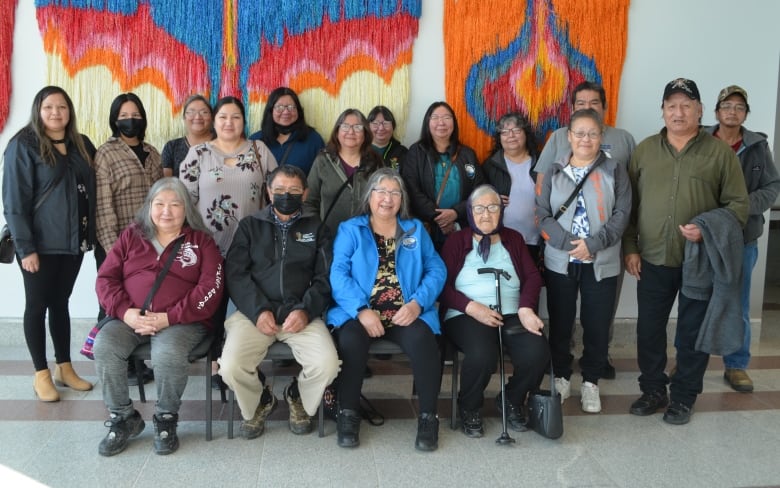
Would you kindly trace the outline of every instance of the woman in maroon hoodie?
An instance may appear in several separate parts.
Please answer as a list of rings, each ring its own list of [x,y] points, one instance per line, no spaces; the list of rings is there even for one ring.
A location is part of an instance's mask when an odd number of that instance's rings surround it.
[[[96,338],[94,348],[97,374],[103,385],[103,397],[111,415],[105,425],[111,430],[99,445],[99,453],[104,456],[112,456],[125,450],[129,438],[139,435],[146,425],[129,398],[127,380],[127,359],[134,349],[143,343],[151,343],[151,357],[154,365],[158,398],[153,419],[155,430],[154,446],[156,454],[170,454],[178,448],[176,429],[181,398],[187,381],[188,353],[210,332],[212,315],[220,304],[224,282],[222,257],[217,246],[192,203],[184,186],[177,178],[163,178],[153,185],[134,221],[120,235],[100,269],[96,285],[98,297],[108,316],[116,318],[105,324]],[[168,271],[150,303],[144,304],[158,275],[172,252],[176,253]]]

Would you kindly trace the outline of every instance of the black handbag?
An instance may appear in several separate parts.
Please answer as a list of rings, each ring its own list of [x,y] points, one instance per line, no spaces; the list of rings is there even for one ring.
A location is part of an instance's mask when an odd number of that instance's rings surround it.
[[[0,232],[0,263],[8,264],[14,262],[15,250],[14,242],[7,224],[5,224]]]
[[[531,394],[528,401],[529,416],[527,425],[541,435],[550,439],[559,439],[563,434],[563,417],[560,393],[556,391],[555,387],[554,376],[551,365],[550,375],[551,381],[551,390],[539,390]]]

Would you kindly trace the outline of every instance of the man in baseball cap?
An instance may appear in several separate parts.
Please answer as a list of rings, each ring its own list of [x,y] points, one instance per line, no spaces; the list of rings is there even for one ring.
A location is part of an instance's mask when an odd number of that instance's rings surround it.
[[[742,347],[736,352],[723,356],[723,360],[725,368],[724,379],[736,392],[753,392],[753,383],[746,371],[750,358],[750,345],[751,335],[749,309],[751,277],[758,256],[757,239],[763,232],[764,222],[763,213],[771,207],[780,192],[780,180],[765,134],[750,131],[743,125],[750,110],[747,92],[739,86],[731,85],[724,88],[719,92],[715,108],[715,115],[718,123],[707,130],[717,138],[727,143],[739,158],[750,201],[749,216],[743,232],[744,238],[743,271],[741,292],[742,312],[742,326],[745,332]]]
[[[640,371],[639,385],[643,395],[630,406],[630,413],[641,416],[650,415],[666,407],[663,420],[677,426],[689,422],[696,399],[703,387],[703,379],[711,351],[718,353],[716,346],[703,351],[696,342],[700,331],[710,332],[720,339],[723,333],[720,322],[702,327],[711,300],[691,289],[692,278],[682,273],[685,250],[703,242],[702,219],[716,219],[704,221],[709,229],[716,225],[727,235],[740,241],[741,227],[747,219],[748,199],[738,160],[733,151],[699,126],[702,112],[699,90],[693,80],[678,78],[665,85],[662,110],[665,127],[639,144],[632,154],[628,169],[634,195],[630,224],[623,237],[624,258],[627,271],[637,279],[637,354]],[[675,341],[677,370],[670,379],[665,372],[667,361],[667,324],[675,299],[679,299]],[[727,252],[741,253],[741,249],[725,246]],[[711,302],[719,306],[723,301],[720,296]],[[727,212],[709,212],[726,208]],[[736,348],[737,339],[733,339],[731,345]]]

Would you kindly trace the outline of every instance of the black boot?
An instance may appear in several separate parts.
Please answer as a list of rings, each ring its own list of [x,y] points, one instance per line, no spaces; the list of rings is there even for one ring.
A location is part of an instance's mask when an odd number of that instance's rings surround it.
[[[112,413],[104,425],[110,429],[108,434],[101,442],[99,446],[99,454],[102,456],[112,456],[121,452],[127,447],[130,438],[136,437],[143,431],[145,424],[138,411],[134,410],[133,414],[129,418],[125,419],[117,415]]]
[[[349,409],[341,409],[338,415],[337,422],[337,442],[340,447],[350,448],[359,446],[359,434],[361,418],[359,413],[357,411]]]
[[[418,419],[418,428],[415,446],[416,449],[422,451],[435,451],[438,447],[438,437],[439,421],[437,415],[432,413],[422,413]]]
[[[153,418],[154,428],[155,432],[154,447],[156,454],[161,455],[166,455],[175,452],[179,446],[179,440],[176,432],[178,419],[178,415],[174,413],[163,413],[159,415],[155,414]]]

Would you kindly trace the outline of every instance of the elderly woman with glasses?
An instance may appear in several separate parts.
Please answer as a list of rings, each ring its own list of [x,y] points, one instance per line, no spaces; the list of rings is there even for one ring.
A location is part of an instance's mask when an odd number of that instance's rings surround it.
[[[470,437],[481,437],[484,433],[481,414],[484,392],[496,367],[499,356],[497,331],[502,334],[504,346],[513,363],[513,373],[506,386],[506,403],[502,405],[500,393],[496,398],[497,409],[506,408],[508,424],[515,431],[526,431],[525,405],[528,393],[538,388],[549,360],[548,344],[542,333],[543,323],[536,314],[542,282],[541,277],[520,233],[502,225],[504,210],[499,193],[492,186],[482,185],[474,190],[466,204],[469,227],[453,234],[446,241],[441,254],[447,266],[447,280],[439,302],[445,320],[443,328],[446,335],[464,355],[458,398],[459,411],[463,433]],[[495,274],[479,272],[484,268],[501,269],[510,276],[500,284],[501,311],[496,310],[497,300],[494,284]]]
[[[499,119],[494,137],[494,150],[482,166],[487,182],[494,186],[501,196],[502,203],[505,207],[504,212],[503,225],[521,233],[532,257],[536,261],[539,255],[539,243],[541,239],[534,219],[536,174],[534,170],[538,155],[534,133],[525,117],[518,113],[507,113]]]
[[[373,172],[382,165],[381,158],[371,149],[372,137],[368,122],[365,117],[359,110],[351,108],[341,113],[335,123],[326,147],[316,158],[308,176],[309,195],[303,206],[319,215],[323,223],[334,233],[340,223],[357,214],[361,204],[361,196],[365,193],[366,183]]]
[[[617,275],[621,273],[621,237],[628,224],[631,207],[631,188],[625,167],[606,155],[600,147],[604,128],[600,115],[594,109],[584,109],[572,113],[568,134],[571,150],[565,158],[553,164],[537,182],[536,213],[542,236],[546,242],[544,258],[550,333],[549,339],[556,384],[562,401],[570,396],[570,379],[572,372],[571,336],[576,315],[577,295],[581,295],[580,320],[583,330],[581,406],[584,412],[599,413],[601,409],[598,381],[607,362],[609,331],[617,289]]]
[[[381,168],[371,176],[361,201],[361,214],[342,223],[335,238],[330,278],[334,303],[327,313],[328,324],[334,325],[342,366],[338,381],[339,412],[337,421],[338,445],[342,447],[355,447],[359,445],[359,431],[360,423],[359,402],[370,342],[381,337],[397,343],[410,358],[419,398],[418,430],[415,446],[418,450],[431,451],[438,447],[438,428],[437,405],[440,386],[441,364],[436,335],[440,334],[438,314],[435,303],[444,283],[446,272],[443,262],[434,249],[432,242],[419,220],[409,218],[407,194],[400,176],[393,169]]]
[[[279,165],[289,164],[300,168],[307,176],[311,168],[314,160],[324,145],[324,141],[318,132],[306,123],[303,107],[295,91],[287,87],[278,87],[270,93],[262,115],[261,130],[251,135],[249,139],[262,141],[270,150],[276,159]]]

